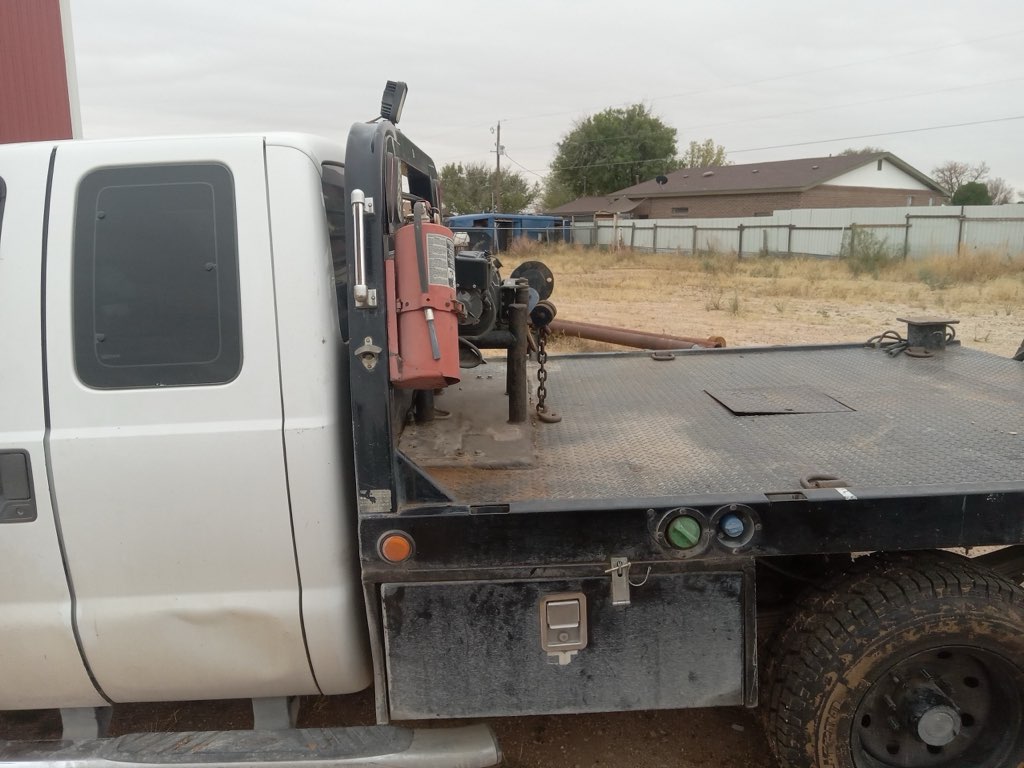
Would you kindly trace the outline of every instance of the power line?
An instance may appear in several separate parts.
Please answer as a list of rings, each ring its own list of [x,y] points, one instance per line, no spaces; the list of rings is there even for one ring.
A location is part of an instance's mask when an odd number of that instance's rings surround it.
[[[1015,77],[999,80],[982,82],[896,95],[855,102],[850,102],[787,112],[715,123],[687,126],[679,130],[685,131],[724,126],[761,120],[793,116],[834,109],[888,102],[915,97],[955,91],[999,85],[1022,81],[1024,77]]]
[[[506,160],[507,160],[517,166],[524,171],[536,176],[542,180],[546,180],[546,176],[538,173],[535,171],[526,167],[511,157],[505,152],[504,156]]]
[[[726,154],[736,154],[764,150],[805,146],[841,141],[847,141],[859,139],[880,137],[954,128],[1020,120],[1024,119],[1024,115],[967,122],[885,132],[849,136],[830,139],[809,141],[736,150],[731,151]]]
[[[843,103],[773,114],[715,123],[688,126],[678,129],[683,132],[704,128],[717,127],[812,113],[821,111],[879,103],[940,93],[999,85],[1022,81],[1024,77],[1016,77],[930,90],[860,101]],[[570,144],[574,147],[590,144],[631,139],[643,139],[647,137],[637,134],[624,134],[620,135],[590,139],[574,140]],[[550,148],[551,143],[541,145],[533,145],[519,148],[525,150]]]
[[[959,123],[857,135],[757,147],[728,151],[729,155],[758,151],[816,145],[844,141],[923,132],[1020,120],[1024,120],[1024,115],[1019,115]],[[666,162],[677,159],[676,157],[665,157],[640,160],[586,164],[566,167],[562,170],[575,170],[584,168],[603,167],[608,167],[643,163]]]

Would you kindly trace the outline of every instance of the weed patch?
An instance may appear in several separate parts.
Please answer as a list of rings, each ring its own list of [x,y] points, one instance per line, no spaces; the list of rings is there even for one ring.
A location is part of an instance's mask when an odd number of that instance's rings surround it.
[[[878,278],[882,272],[893,266],[899,256],[896,248],[873,232],[852,226],[848,231],[844,233],[839,255],[856,277],[865,274]]]

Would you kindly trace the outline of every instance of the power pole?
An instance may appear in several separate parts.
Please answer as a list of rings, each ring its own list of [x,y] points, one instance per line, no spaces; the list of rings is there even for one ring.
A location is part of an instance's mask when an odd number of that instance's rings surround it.
[[[501,131],[501,124],[499,120],[495,129],[492,128],[492,132],[496,133],[495,151],[496,157],[496,169],[494,187],[494,204],[495,212],[501,212],[501,177],[500,158],[504,150],[500,137]]]

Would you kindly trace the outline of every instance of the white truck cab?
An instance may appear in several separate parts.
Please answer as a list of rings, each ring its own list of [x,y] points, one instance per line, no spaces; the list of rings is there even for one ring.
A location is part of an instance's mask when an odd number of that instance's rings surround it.
[[[42,143],[0,147],[0,314],[3,326],[0,416],[3,516],[0,532],[0,709],[91,706],[115,702],[353,692],[370,684],[370,665],[354,541],[350,472],[343,446],[350,443],[330,231],[322,200],[333,184],[339,195],[344,147],[310,136],[280,135]]]

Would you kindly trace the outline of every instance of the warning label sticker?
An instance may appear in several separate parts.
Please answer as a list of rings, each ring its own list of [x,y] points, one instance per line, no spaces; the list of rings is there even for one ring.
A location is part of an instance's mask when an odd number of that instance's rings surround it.
[[[456,286],[454,243],[452,239],[440,234],[426,233],[429,284],[447,286],[454,290]]]

